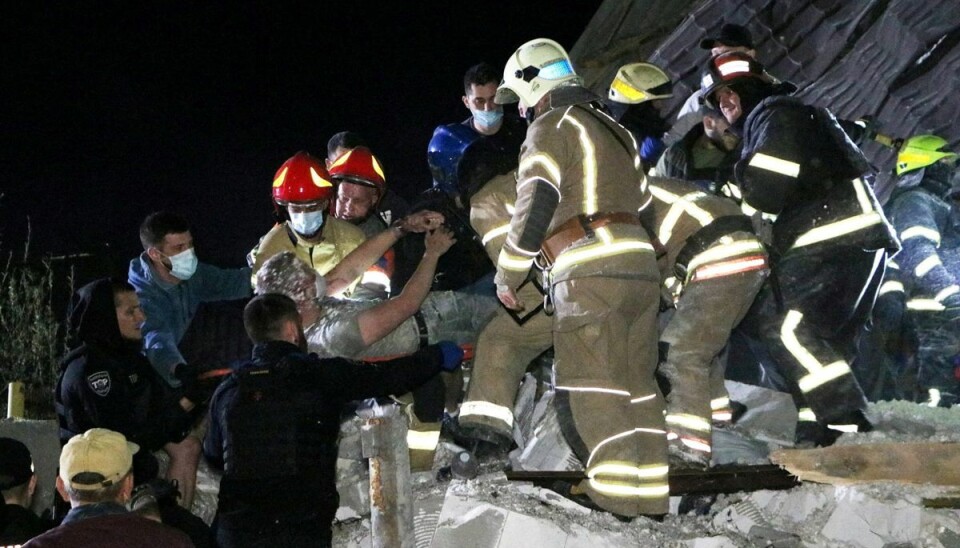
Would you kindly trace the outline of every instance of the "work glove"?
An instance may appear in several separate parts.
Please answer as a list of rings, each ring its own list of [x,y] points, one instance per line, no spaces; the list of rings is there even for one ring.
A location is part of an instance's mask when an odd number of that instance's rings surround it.
[[[459,368],[463,360],[464,352],[462,348],[454,342],[448,341],[442,341],[436,344],[442,353],[442,362],[441,367],[444,371],[451,372]]]

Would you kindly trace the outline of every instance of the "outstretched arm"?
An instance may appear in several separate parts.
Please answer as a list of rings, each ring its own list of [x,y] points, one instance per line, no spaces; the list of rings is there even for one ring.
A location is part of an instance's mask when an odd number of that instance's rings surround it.
[[[444,219],[442,214],[431,211],[422,211],[403,218],[386,230],[375,236],[368,239],[350,253],[325,275],[327,286],[327,295],[336,295],[365,272],[378,260],[401,238],[409,232],[424,232],[435,229],[443,223]]]
[[[426,234],[425,239],[426,250],[416,270],[400,295],[362,312],[358,317],[361,336],[365,345],[370,345],[384,337],[417,312],[429,292],[440,256],[450,248],[456,240],[448,229],[442,227]]]

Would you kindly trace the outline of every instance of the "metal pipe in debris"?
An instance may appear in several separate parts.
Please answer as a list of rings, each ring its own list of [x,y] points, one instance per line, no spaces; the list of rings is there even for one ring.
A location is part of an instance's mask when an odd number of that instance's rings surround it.
[[[367,419],[361,429],[361,437],[364,457],[369,458],[372,543],[372,548],[415,548],[412,496],[410,484],[410,464],[407,443],[407,424],[405,415],[399,411],[400,406],[392,405],[379,408],[377,415]]]

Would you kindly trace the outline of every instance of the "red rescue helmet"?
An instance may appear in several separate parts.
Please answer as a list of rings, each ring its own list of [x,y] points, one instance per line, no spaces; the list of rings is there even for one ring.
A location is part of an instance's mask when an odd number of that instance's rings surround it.
[[[290,203],[315,203],[330,199],[333,195],[333,185],[330,181],[330,176],[322,163],[306,152],[300,151],[281,165],[274,177],[272,188],[272,195],[277,204],[284,206]]]
[[[337,181],[345,181],[365,186],[376,188],[378,193],[382,195],[386,185],[384,173],[380,163],[367,147],[357,147],[347,151],[340,156],[330,165],[329,172],[331,178]]]

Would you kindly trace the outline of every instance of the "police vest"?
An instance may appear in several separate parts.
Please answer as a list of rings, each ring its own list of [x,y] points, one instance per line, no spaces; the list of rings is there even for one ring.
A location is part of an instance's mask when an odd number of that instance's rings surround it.
[[[261,480],[265,478],[301,475],[317,475],[332,466],[336,458],[336,434],[331,438],[327,433],[332,426],[324,424],[322,410],[312,391],[305,391],[291,370],[297,366],[284,359],[274,366],[267,368],[249,368],[237,374],[237,397],[234,405],[228,411],[226,417],[226,445],[224,455],[224,471],[235,479]]]

